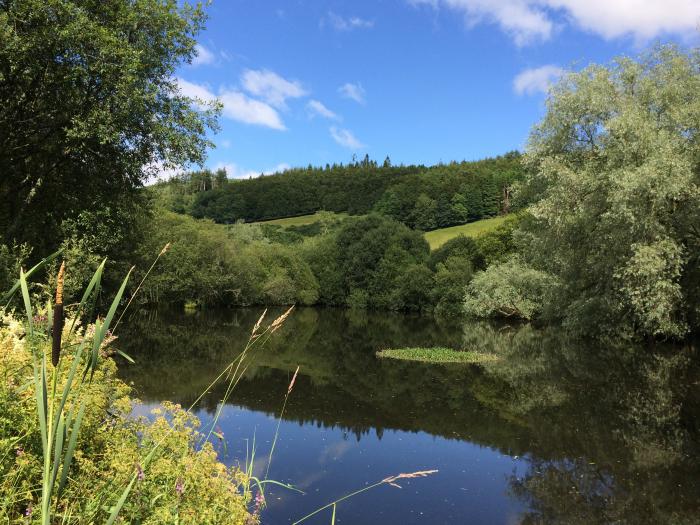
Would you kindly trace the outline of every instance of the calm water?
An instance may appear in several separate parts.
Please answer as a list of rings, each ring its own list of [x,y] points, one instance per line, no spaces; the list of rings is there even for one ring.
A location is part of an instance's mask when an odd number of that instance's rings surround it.
[[[241,463],[254,436],[258,448],[257,473],[263,475],[280,408],[293,371],[299,364],[300,374],[288,402],[269,476],[302,489],[304,495],[277,488],[269,491],[263,523],[287,524],[337,497],[396,473],[438,468],[439,473],[426,479],[404,480],[402,490],[385,485],[338,505],[338,524],[686,523],[700,523],[700,368],[693,348],[657,349],[594,348],[577,345],[555,333],[523,328],[498,329],[485,324],[455,325],[437,323],[433,318],[380,313],[365,314],[339,310],[299,309],[259,352],[218,421],[226,441],[216,443],[222,459],[229,464]],[[138,365],[120,365],[121,376],[133,384],[146,412],[165,399],[188,406],[241,350],[261,310],[249,309],[218,312],[146,312],[135,315],[120,336],[121,347],[138,361]],[[501,359],[482,368],[469,366],[437,366],[378,360],[373,353],[384,347],[434,344],[496,352]],[[197,414],[204,424],[211,420],[224,390],[219,387],[206,396]],[[307,523],[330,523],[330,512],[324,512]]]

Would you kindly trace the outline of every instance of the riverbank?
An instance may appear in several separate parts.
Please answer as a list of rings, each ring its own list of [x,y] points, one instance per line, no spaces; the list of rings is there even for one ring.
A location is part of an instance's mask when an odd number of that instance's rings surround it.
[[[50,400],[48,422],[59,403],[60,396],[54,398],[52,391],[60,393],[68,380],[74,385],[66,399],[66,420],[59,418],[52,432],[65,438],[56,442],[53,472],[62,474],[53,479],[55,490],[50,505],[52,517],[74,524],[105,523],[127,486],[133,487],[119,514],[124,521],[154,524],[250,524],[258,520],[248,512],[249,494],[246,475],[238,468],[223,466],[211,444],[198,432],[199,420],[178,405],[168,402],[155,406],[148,417],[131,416],[138,403],[132,396],[131,388],[118,378],[111,345],[105,344],[99,348],[99,366],[84,381],[78,380],[87,363],[75,363],[69,351],[62,356],[58,367],[47,364],[48,385],[55,384],[43,395],[57,402],[52,408]],[[38,419],[35,373],[39,373],[33,365],[32,347],[38,356],[50,354],[49,338],[41,335],[41,325],[47,325],[46,317],[36,316],[33,320],[37,335],[26,334],[24,324],[6,315],[0,325],[0,430],[0,519],[10,523],[39,523],[41,517],[42,474],[46,466],[41,436],[47,429]],[[94,326],[78,329],[63,348],[76,348],[89,338]]]

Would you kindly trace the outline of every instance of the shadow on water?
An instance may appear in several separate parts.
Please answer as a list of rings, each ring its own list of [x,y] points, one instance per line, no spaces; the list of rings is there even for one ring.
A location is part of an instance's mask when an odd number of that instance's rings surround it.
[[[571,341],[558,332],[470,323],[465,326],[439,322],[427,317],[310,308],[297,310],[279,334],[260,350],[230,401],[227,440],[242,439],[238,433],[269,435],[292,373],[298,364],[302,368],[286,410],[281,440],[289,435],[289,445],[276,453],[274,461],[285,482],[305,474],[316,476],[306,487],[309,496],[297,503],[280,495],[280,505],[270,504],[268,523],[283,523],[359,485],[348,485],[350,479],[370,481],[416,466],[441,468],[441,481],[423,480],[410,495],[413,506],[393,495],[368,497],[375,505],[347,504],[340,515],[354,523],[699,523],[700,366],[693,347],[636,348],[586,345]],[[119,367],[123,379],[133,383],[138,396],[149,405],[166,399],[188,406],[243,347],[260,309],[185,314],[165,311],[139,312],[120,335],[121,348],[137,359],[139,365]],[[384,347],[438,345],[494,353],[499,359],[481,366],[419,364],[376,359],[375,352]],[[316,466],[322,448],[339,437],[353,436],[350,455]],[[224,390],[214,390],[205,397],[199,417],[210,419]],[[234,452],[243,450],[232,442],[229,448]]]

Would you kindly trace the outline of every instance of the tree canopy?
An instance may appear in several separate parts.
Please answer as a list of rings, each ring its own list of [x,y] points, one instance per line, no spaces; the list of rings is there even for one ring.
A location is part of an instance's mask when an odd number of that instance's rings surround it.
[[[698,325],[700,301],[700,67],[700,50],[687,52],[665,45],[638,59],[620,58],[607,67],[595,65],[567,75],[551,90],[546,115],[532,133],[526,155],[527,175],[521,193],[535,201],[515,235],[522,262],[535,270],[550,275],[549,290],[539,295],[548,299],[541,310],[544,318],[561,321],[578,334],[642,335],[648,337],[682,337]],[[482,292],[496,283],[481,279],[472,285],[484,284]],[[504,275],[496,269],[491,272],[502,281]],[[469,304],[481,291],[474,289]]]
[[[0,1],[0,194],[0,243],[27,242],[41,255],[61,243],[57,236],[63,220],[76,217],[81,211],[133,205],[136,196],[132,190],[142,184],[157,167],[202,162],[208,144],[206,129],[215,125],[216,105],[193,105],[193,101],[180,94],[174,75],[177,66],[193,58],[197,35],[206,17],[201,7],[170,0],[11,0]]]

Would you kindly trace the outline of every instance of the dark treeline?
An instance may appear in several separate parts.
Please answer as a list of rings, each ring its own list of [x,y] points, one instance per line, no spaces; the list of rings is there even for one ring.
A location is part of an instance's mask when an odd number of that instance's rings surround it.
[[[427,167],[421,165],[393,166],[388,158],[380,165],[367,157],[359,162],[321,167],[293,168],[282,173],[243,180],[227,180],[224,171],[199,171],[181,175],[154,187],[170,210],[200,218],[208,218],[220,223],[249,222],[309,214],[322,210],[355,215],[376,211],[417,229],[426,230],[450,226],[509,212],[513,207],[510,196],[512,184],[522,178],[523,171],[518,151],[477,161],[445,164]]]

